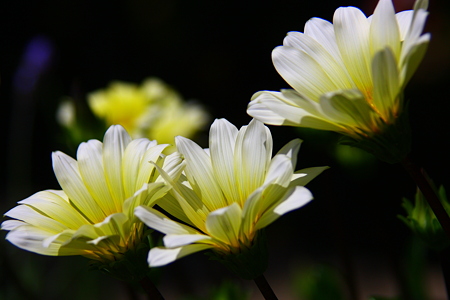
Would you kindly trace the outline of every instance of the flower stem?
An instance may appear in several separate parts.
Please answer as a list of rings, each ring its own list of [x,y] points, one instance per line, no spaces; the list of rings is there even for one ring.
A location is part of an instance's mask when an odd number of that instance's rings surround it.
[[[448,258],[448,248],[447,250],[440,253],[440,258],[442,271],[444,279],[447,295],[447,299],[450,299],[450,261]]]
[[[402,162],[402,164],[416,183],[418,187],[424,196],[437,218],[448,238],[450,238],[450,218],[443,206],[438,196],[429,181],[424,174],[422,169],[417,166],[408,156]]]
[[[266,300],[276,300],[278,299],[263,274],[261,274],[261,275],[255,278],[254,281],[258,287],[262,294]]]
[[[164,298],[160,292],[149,278],[147,276],[142,279],[139,282],[144,290],[147,294],[148,295],[148,299],[155,300],[164,300]]]

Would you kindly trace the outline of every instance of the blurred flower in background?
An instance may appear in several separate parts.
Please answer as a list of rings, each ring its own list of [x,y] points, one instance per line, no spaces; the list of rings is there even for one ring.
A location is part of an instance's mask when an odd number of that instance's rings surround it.
[[[428,1],[416,1],[414,10],[403,11],[396,14],[391,0],[380,0],[372,16],[366,17],[362,11],[354,7],[341,7],[336,10],[332,23],[319,18],[312,18],[305,25],[304,33],[298,32],[289,32],[282,45],[272,51],[273,63],[278,72],[293,89],[285,89],[280,92],[260,91],[253,96],[248,108],[248,114],[268,124],[296,126],[335,131],[343,134],[357,142],[363,139],[375,139],[380,136],[379,143],[385,143],[403,136],[405,141],[396,146],[399,152],[409,152],[408,129],[404,120],[399,120],[404,110],[403,91],[424,56],[431,34],[422,34],[427,16]],[[358,146],[379,156],[377,146],[364,144]],[[394,146],[382,144],[388,149]],[[400,127],[393,130],[394,125]],[[406,155],[401,153],[395,156]],[[392,159],[388,157],[382,160]]]
[[[62,190],[49,190],[41,191],[19,202],[19,205],[8,211],[5,215],[14,219],[3,221],[1,228],[10,231],[5,238],[18,247],[36,253],[53,256],[80,255],[104,263],[121,261],[128,251],[137,248],[144,238],[145,225],[134,214],[134,208],[143,204],[151,206],[170,189],[159,176],[152,161],[171,174],[180,174],[182,168],[181,159],[175,154],[164,157],[160,154],[168,146],[145,139],[132,139],[120,125],[110,126],[105,135],[103,144],[97,140],[91,140],[79,146],[76,160],[61,152],[54,152],[52,156],[54,171]]]
[[[87,97],[88,105],[95,117],[106,126],[118,124],[123,126],[133,138],[145,137],[159,142],[173,145],[175,136],[180,135],[190,138],[194,137],[196,133],[202,129],[209,119],[209,116],[202,106],[193,102],[185,102],[177,91],[159,79],[155,78],[148,78],[140,85],[118,81],[113,81],[107,88],[90,93]],[[65,99],[61,104],[57,113],[58,122],[67,129],[79,140],[84,131],[89,133],[89,129],[81,129],[83,125],[76,121],[76,107],[71,99]],[[174,152],[174,147],[170,147],[164,152],[169,153]]]

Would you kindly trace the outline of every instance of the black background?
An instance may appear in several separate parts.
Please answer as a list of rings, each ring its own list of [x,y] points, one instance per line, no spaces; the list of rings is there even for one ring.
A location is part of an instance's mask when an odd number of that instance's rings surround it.
[[[358,6],[369,16],[377,1],[330,0],[326,1],[239,1],[133,0],[129,1],[2,1],[0,9],[0,85],[2,138],[0,188],[0,207],[4,213],[18,201],[39,190],[58,187],[51,168],[50,151],[61,150],[73,156],[74,152],[64,144],[54,116],[59,101],[66,95],[83,99],[87,92],[106,87],[112,79],[140,83],[145,77],[156,76],[173,86],[187,99],[195,99],[204,105],[215,119],[224,117],[239,127],[251,121],[245,110],[253,93],[262,90],[277,90],[288,87],[274,69],[270,56],[272,49],[281,43],[287,31],[303,31],[304,22],[315,15],[330,20],[337,6]],[[378,162],[369,156],[357,166],[347,166],[335,157],[338,134],[271,126],[276,150],[296,136],[304,139],[297,168],[325,165],[332,167],[309,185],[316,199],[307,206],[282,218],[268,229],[271,254],[269,270],[274,277],[297,261],[339,261],[339,242],[345,244],[352,257],[392,257],[393,262],[399,260],[409,240],[409,231],[395,216],[403,211],[400,205],[402,197],[412,198],[416,187],[400,166]],[[432,1],[426,31],[433,35],[426,57],[405,91],[405,97],[409,102],[411,125],[413,132],[413,155],[437,184],[443,184],[449,189],[449,98],[448,94],[450,59],[450,27],[447,2]],[[26,44],[37,35],[48,39],[54,48],[50,66],[40,78],[31,94],[26,95],[14,88],[13,79],[19,67]],[[26,258],[32,261],[34,256],[1,241],[0,247],[16,260]],[[182,266],[193,267],[188,258],[167,269],[174,277]],[[41,259],[64,270],[64,264],[74,263],[64,258]],[[397,10],[412,8],[412,1],[394,1]],[[209,264],[220,273],[220,267],[205,261],[203,255],[196,255],[199,264]],[[200,274],[205,268],[196,266],[186,274]],[[184,290],[169,279],[165,278],[166,285],[172,285],[174,290]],[[84,260],[77,260],[75,264],[83,264]]]

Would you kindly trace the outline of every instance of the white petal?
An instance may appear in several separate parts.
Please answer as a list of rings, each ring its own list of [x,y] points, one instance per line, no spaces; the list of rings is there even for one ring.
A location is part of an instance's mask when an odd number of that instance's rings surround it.
[[[349,89],[355,87],[345,68],[341,58],[336,59],[333,55],[326,50],[323,45],[322,45],[311,36],[298,32],[289,32],[283,43],[286,46],[293,47],[306,53],[319,64],[329,79],[336,87],[340,87],[342,89]]]
[[[408,53],[405,57],[403,63],[401,67],[401,76],[402,86],[402,90],[409,81],[413,75],[423,58],[427,49],[430,38],[430,34],[424,34],[415,46],[411,48]]]
[[[199,232],[190,227],[174,221],[168,218],[163,214],[154,209],[144,206],[140,206],[135,209],[135,215],[149,227],[161,232],[165,234],[195,234]]]
[[[392,119],[391,112],[395,106],[399,96],[400,90],[400,78],[396,60],[390,48],[385,48],[384,50],[377,53],[374,58],[372,66],[374,86],[373,95],[373,103],[374,105],[386,120]]]
[[[316,129],[336,131],[343,131],[343,127],[334,124],[327,120],[322,116],[314,115],[302,108],[296,107],[285,103],[286,99],[280,92],[271,92],[263,91],[254,95],[247,111],[250,115],[258,119],[262,116],[261,120],[269,124],[278,125],[285,125],[307,127]],[[264,119],[269,114],[265,112],[273,112],[271,117]],[[283,118],[285,121],[282,123],[277,123]],[[273,116],[280,116],[279,119],[273,118],[272,117]],[[277,122],[267,122],[272,120]]]
[[[163,157],[161,157],[163,150],[167,148],[168,144],[157,145],[153,145],[152,147],[150,143],[144,155],[140,157],[140,162],[134,168],[134,170],[138,170],[138,173],[136,175],[135,190],[144,184],[149,182],[154,181],[154,178],[150,178],[154,170],[154,166],[151,162],[157,163]],[[124,166],[124,172],[129,168],[129,172],[124,174],[125,177],[127,173],[131,175],[133,174],[133,170],[130,166],[126,167]],[[133,155],[127,151],[128,146],[124,156],[124,163],[125,165],[128,155]]]
[[[304,30],[305,34],[312,37],[324,47],[334,58],[338,62],[342,60],[336,41],[336,38],[334,30],[333,24],[323,19],[319,18],[312,18],[306,22]]]
[[[373,117],[375,112],[369,104],[363,94],[359,90],[356,89],[352,90],[344,90],[323,94],[319,102],[325,116],[329,119],[339,124],[353,128],[352,130],[359,128],[369,132],[373,129]]]
[[[200,244],[194,244],[172,249],[168,249],[156,247],[151,249],[148,256],[148,262],[150,267],[157,267],[166,265],[173,262],[178,259],[196,252],[197,252],[214,247],[212,245]]]
[[[116,212],[116,206],[113,201],[106,181],[105,176],[102,159],[102,143],[97,140],[91,140],[86,143],[80,144],[77,153],[77,159],[79,171],[85,185],[92,196],[105,213],[107,215]]]
[[[48,217],[30,207],[26,205],[19,205],[8,211],[5,215],[6,216],[23,221],[29,224],[55,234],[69,228],[59,222]]]
[[[27,223],[22,221],[14,220],[5,220],[1,225],[1,230],[11,231],[12,230],[18,227],[25,225],[27,225]]]
[[[229,206],[214,211],[209,214],[206,221],[206,227],[209,234],[214,238],[224,243],[237,247],[239,246],[239,233],[241,225],[242,219],[242,211],[240,207],[237,203],[234,203]]]
[[[123,213],[116,213],[111,215],[110,215],[103,221],[94,225],[97,229],[101,230],[100,235],[105,236],[112,236],[116,235],[124,238],[130,235],[131,225],[127,216]]]
[[[155,165],[159,172],[161,176],[170,187],[172,187],[171,193],[177,201],[182,210],[184,214],[189,220],[188,224],[192,224],[200,230],[204,232],[206,229],[204,224],[206,217],[210,211],[205,205],[196,193],[193,191],[189,182],[185,182],[187,178],[183,175],[181,175],[180,179],[176,182],[162,169],[157,165]]]
[[[211,126],[209,141],[211,161],[214,171],[215,177],[223,192],[226,199],[237,199],[239,196],[236,185],[233,165],[234,155],[234,150],[238,131],[236,127],[225,119],[216,119]]]
[[[422,9],[414,11],[412,20],[409,28],[404,39],[402,47],[402,51],[400,60],[400,64],[403,65],[405,59],[408,55],[410,51],[414,48],[415,45],[422,42],[420,39],[428,14],[428,12]]]
[[[7,234],[6,239],[16,246],[22,249],[30,251],[35,253],[54,256],[58,255],[59,249],[61,245],[52,244],[48,247],[43,247],[43,241],[47,238],[53,235],[53,234],[39,228],[29,225],[18,227]]]
[[[182,158],[181,154],[177,152],[175,152],[165,157],[164,162],[162,168],[174,181],[177,181],[185,167],[185,163]],[[164,179],[160,176],[159,176],[156,181],[162,181],[163,183]]]
[[[92,197],[85,185],[80,175],[76,161],[72,158],[61,152],[52,152],[53,169],[60,185],[71,201],[84,216],[92,223],[102,220],[106,217],[106,215],[101,208]]]
[[[253,119],[248,126],[243,126],[239,131],[236,142],[234,161],[234,171],[237,187],[240,193],[240,200],[243,201],[256,189],[263,184],[266,171],[266,167],[270,161],[271,153],[267,153],[273,149],[266,149],[267,138],[272,138],[267,136],[266,127],[259,121]]]
[[[200,234],[189,234],[183,235],[173,234],[169,234],[164,236],[163,240],[164,244],[165,247],[170,248],[175,248],[198,242],[213,239],[209,236]]]
[[[403,41],[409,29],[410,25],[412,21],[413,14],[413,10],[409,10],[405,11],[402,11],[396,14],[396,16],[400,33],[400,39]]]
[[[374,12],[370,26],[370,38],[371,54],[373,55],[379,51],[389,47],[394,55],[394,57],[399,57],[400,51],[400,32],[398,24],[393,5],[391,0],[380,0]]]
[[[292,192],[287,194],[285,199],[284,199],[275,207],[265,212],[263,216],[259,220],[256,225],[256,230],[263,228],[267,226],[272,223],[282,215],[286,214],[286,213],[299,208],[303,206],[309,202],[313,199],[311,192],[307,189],[303,187],[298,186],[293,189],[292,188]]]
[[[76,229],[81,226],[89,222],[72,206],[64,199],[59,195],[53,191],[48,190],[46,191],[41,191],[19,202],[21,204],[25,204],[34,208],[43,213],[49,217],[72,229]]]
[[[316,177],[329,168],[328,166],[323,166],[325,167],[316,167],[306,168],[295,172],[295,173],[292,178],[291,185],[292,186],[304,186],[307,184]]]
[[[277,154],[272,160],[265,179],[264,185],[269,184],[276,184],[284,187],[288,186],[291,180],[293,172],[293,167],[291,158],[289,156],[282,154]]]
[[[363,13],[358,9],[354,7],[340,7],[335,12],[333,20],[337,43],[344,62],[350,75],[358,88],[362,91],[370,91],[372,84],[370,71],[371,65],[369,46],[369,22]]]
[[[335,84],[321,66],[321,63],[326,64],[326,62],[321,60],[320,62],[316,61],[310,54],[292,47],[280,46],[274,49],[272,53],[272,57],[274,65],[278,72],[291,87],[301,94],[317,102],[321,94],[331,91],[340,89],[341,87]]]
[[[311,192],[307,189],[303,187],[296,187],[295,192],[288,197],[285,201],[280,204],[274,209],[274,213],[281,215],[285,214],[286,213],[299,208],[310,202],[313,198]]]
[[[298,153],[300,149],[300,147],[303,141],[299,139],[294,139],[288,143],[279,150],[277,154],[284,154],[288,156],[291,160],[292,164],[292,168],[295,169],[297,161]]]
[[[242,213],[242,217],[241,232],[247,235],[254,232],[255,222],[263,212],[263,208],[260,204],[262,200],[261,198],[264,187],[261,187],[256,190],[246,199]]]
[[[169,192],[163,197],[158,201],[157,205],[174,217],[189,225],[194,226],[181,207],[178,201],[173,195],[173,194]]]
[[[295,126],[297,124],[286,119],[286,117],[279,114],[273,110],[268,107],[270,106],[265,105],[264,100],[262,102],[261,100],[265,95],[261,94],[265,92],[259,92],[257,97],[252,100],[249,104],[247,109],[247,113],[252,117],[266,124],[275,125]],[[284,105],[281,102],[280,105]]]
[[[414,10],[420,10],[418,9],[426,10],[428,9],[429,1],[427,0],[417,0],[416,2],[415,0],[414,6]]]
[[[126,147],[131,142],[131,138],[122,126],[118,125],[112,125],[107,131],[104,138],[103,153],[103,163],[105,170],[106,179],[117,210],[120,211],[124,200],[126,199],[122,180],[123,173],[122,172],[122,157]]]
[[[212,167],[211,159],[202,148],[192,141],[177,135],[176,140],[176,145],[179,152],[185,157],[186,163],[186,167],[185,172],[188,179],[196,193],[201,196],[203,203],[207,206],[210,211],[226,206],[226,201],[221,190],[219,185],[216,181]]]
[[[150,145],[151,142],[147,139],[136,139],[130,142],[124,150],[122,161],[123,177],[124,199],[131,197],[136,191],[142,187],[144,183],[148,183],[148,181],[150,174],[154,167],[148,160],[146,162],[143,158],[147,150],[152,147]],[[141,175],[141,178],[138,179],[138,174],[141,168],[149,171]]]

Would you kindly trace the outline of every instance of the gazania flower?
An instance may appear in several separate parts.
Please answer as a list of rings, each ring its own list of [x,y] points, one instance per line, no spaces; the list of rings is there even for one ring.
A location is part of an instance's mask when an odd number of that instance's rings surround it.
[[[49,256],[81,255],[104,263],[120,260],[126,252],[141,242],[145,226],[134,214],[135,207],[144,204],[150,206],[170,189],[160,178],[153,162],[176,178],[183,165],[177,154],[169,156],[164,159],[161,153],[167,145],[158,145],[156,141],[141,139],[132,140],[121,126],[116,125],[110,127],[105,135],[103,144],[97,140],[91,140],[79,146],[76,160],[61,152],[54,152],[52,156],[54,171],[62,190],[49,190],[41,191],[19,202],[18,206],[8,211],[5,215],[13,219],[2,222],[2,230],[10,230],[5,238],[18,247],[33,252]]]
[[[148,260],[150,266],[163,266],[192,253],[207,249],[211,249],[223,256],[245,253],[254,246],[255,239],[258,231],[267,226],[286,213],[303,206],[312,199],[311,193],[303,186],[327,167],[310,168],[294,172],[301,141],[297,139],[287,144],[272,159],[272,139],[269,129],[255,119],[239,130],[225,119],[218,119],[211,125],[209,147],[206,151],[190,140],[182,137],[176,137],[176,146],[186,162],[185,174],[176,182],[167,175],[163,175],[173,188],[169,196],[157,203],[168,213],[182,222],[176,221],[167,215],[146,206],[136,207],[135,214],[150,227],[165,234],[163,247],[150,249]]]
[[[289,32],[282,45],[274,49],[272,55],[273,62],[278,72],[292,88],[280,92],[262,91],[255,94],[248,108],[248,114],[268,124],[298,126],[339,132],[354,138],[369,137],[383,132],[389,126],[395,123],[403,110],[402,92],[422,59],[430,38],[429,34],[421,35],[427,16],[427,1],[417,0],[414,10],[395,13],[391,0],[380,0],[372,16],[368,17],[356,7],[341,7],[336,10],[332,23],[319,18],[312,18],[305,25],[304,32]]]

